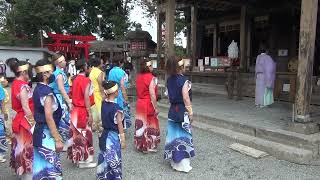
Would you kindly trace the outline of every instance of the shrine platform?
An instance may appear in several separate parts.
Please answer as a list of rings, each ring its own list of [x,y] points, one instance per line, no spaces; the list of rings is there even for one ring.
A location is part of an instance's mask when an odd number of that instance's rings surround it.
[[[288,125],[292,120],[292,103],[278,101],[268,108],[259,109],[255,107],[254,98],[248,98],[244,97],[243,100],[237,101],[228,99],[221,86],[217,87],[209,94],[198,90],[202,87],[193,85],[193,89],[198,89],[193,95],[193,102],[194,120],[193,127],[204,129],[221,136],[230,138],[239,143],[264,151],[277,158],[300,164],[318,164],[320,139],[320,133],[309,135],[299,134],[288,130]],[[159,104],[161,109],[160,118],[167,118],[167,114],[169,106],[167,99],[162,99]],[[320,106],[312,106],[312,118],[319,117]]]

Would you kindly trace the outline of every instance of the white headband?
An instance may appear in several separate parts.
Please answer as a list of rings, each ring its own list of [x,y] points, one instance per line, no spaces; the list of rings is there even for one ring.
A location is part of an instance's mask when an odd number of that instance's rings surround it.
[[[114,86],[106,90],[103,91],[108,95],[113,93],[117,91],[118,89],[118,84],[115,84]]]
[[[184,60],[180,60],[178,63],[179,68],[180,67],[184,65]]]
[[[152,65],[151,61],[147,61],[149,62],[146,62],[146,66],[148,67]]]

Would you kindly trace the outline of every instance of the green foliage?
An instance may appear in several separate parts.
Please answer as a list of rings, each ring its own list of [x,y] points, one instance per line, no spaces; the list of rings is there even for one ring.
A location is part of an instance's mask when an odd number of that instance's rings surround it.
[[[144,14],[146,18],[152,19],[156,19],[157,7],[157,1],[159,0],[139,0],[135,2],[137,3],[136,4],[142,7],[143,10],[144,8]],[[177,35],[185,30],[188,24],[184,16],[184,15],[183,11],[176,11],[175,20],[176,20],[175,25],[175,35]]]
[[[186,49],[181,46],[175,46],[175,54],[177,57],[186,58],[187,56]]]
[[[188,23],[187,22],[183,14],[183,12],[177,12],[175,18],[175,31],[176,35],[180,33],[185,31]]]
[[[1,32],[0,33],[0,45],[7,46],[39,46],[40,44],[39,40],[37,39],[32,39],[18,38],[7,31],[3,31]]]
[[[8,3],[4,0],[0,0],[0,31],[4,29],[3,28],[5,25],[6,19],[5,17],[9,9],[10,8]]]
[[[107,39],[123,39],[130,25],[128,17],[131,8],[130,4],[132,0],[16,0],[12,4],[13,8],[10,12],[6,13],[6,23],[5,30],[10,33],[15,35],[18,37],[25,37],[28,39],[39,39],[39,31],[41,29],[47,32],[54,32],[58,33],[67,32],[68,34],[81,35],[87,35],[93,33],[99,34],[99,20],[97,17],[98,13],[102,15],[101,22],[101,36]],[[4,35],[8,38],[7,41],[11,41],[8,35]],[[0,18],[4,16],[0,14]]]
[[[10,27],[9,29],[14,31],[17,34],[30,36],[37,37],[41,28],[45,30],[51,30],[50,26],[54,28],[51,29],[58,29],[52,21],[57,14],[55,11],[56,7],[56,4],[54,4],[54,0],[49,0],[45,1],[41,0],[40,1],[36,0],[17,0],[12,11],[7,15],[8,24]]]
[[[158,0],[137,0],[136,3],[136,5],[141,6],[145,11],[143,12],[146,17],[150,19],[155,19],[156,17],[157,1]]]

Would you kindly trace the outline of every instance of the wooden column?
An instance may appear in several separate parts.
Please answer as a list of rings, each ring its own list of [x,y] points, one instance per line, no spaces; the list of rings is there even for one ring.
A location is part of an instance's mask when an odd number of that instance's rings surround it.
[[[191,54],[191,25],[190,27],[191,21],[191,14],[190,14],[191,12],[189,8],[187,8],[184,10],[185,18],[185,19],[187,23],[188,24],[186,28],[187,44],[186,48],[187,52],[187,54],[190,58]]]
[[[186,29],[187,33],[187,44],[186,49],[188,57],[189,56],[191,56],[191,33],[190,26],[187,26],[187,31]]]
[[[251,21],[248,20],[247,23],[247,35],[246,50],[247,48],[246,52],[247,64],[246,64],[248,69],[250,68],[251,52],[251,42],[252,30],[252,26]]]
[[[114,53],[112,49],[110,52],[110,54],[109,58],[113,61]]]
[[[166,30],[165,34],[166,44],[166,56],[169,57],[173,55],[174,55],[174,40],[175,22],[175,12],[176,0],[167,0],[166,17]]]
[[[218,54],[218,30],[219,24],[215,24],[213,36],[213,56],[217,56]]]
[[[311,122],[310,113],[310,106],[312,90],[312,82],[313,68],[314,54],[315,44],[316,30],[317,18],[318,4],[318,0],[302,0],[301,7],[300,33],[299,48],[299,62],[297,78],[297,91],[295,105],[295,122],[294,127],[302,127],[303,131],[300,132],[308,134],[319,131],[319,127]]]
[[[191,47],[192,59],[192,63],[194,67],[196,65],[197,57],[197,12],[198,10],[196,6],[192,6],[191,9]]]
[[[162,26],[161,19],[160,8],[157,8],[157,63],[159,69],[160,66],[161,52],[162,40],[161,42],[162,38],[162,33],[161,24]]]
[[[240,68],[245,71],[247,70],[247,59],[246,54],[247,54],[246,50],[247,42],[246,44],[247,39],[246,34],[247,36],[247,8],[244,4],[241,8],[240,23]]]

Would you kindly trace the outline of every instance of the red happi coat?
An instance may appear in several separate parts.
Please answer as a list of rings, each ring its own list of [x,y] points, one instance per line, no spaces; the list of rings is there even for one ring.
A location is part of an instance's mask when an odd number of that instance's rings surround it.
[[[144,110],[147,114],[148,115],[153,115],[155,112],[155,110],[151,102],[151,98],[150,94],[149,89],[150,84],[154,77],[152,73],[145,73],[143,74],[139,74],[136,79],[136,83],[137,97],[138,98],[137,103],[137,107],[136,105],[137,110]],[[156,96],[158,94],[158,90],[156,85],[155,92]]]
[[[12,129],[14,133],[19,133],[20,127],[20,126],[28,130],[32,127],[30,125],[28,122],[25,117],[25,114],[22,107],[21,101],[19,97],[20,91],[21,93],[22,88],[26,88],[28,92],[29,96],[29,106],[32,112],[34,112],[33,111],[32,90],[28,84],[28,82],[17,79],[15,79],[12,84],[11,91],[12,109],[17,113],[14,119],[13,118]]]
[[[135,134],[134,135],[134,143],[137,150],[146,152],[149,151],[156,150],[160,142],[160,133],[159,122],[155,110],[151,101],[150,91],[149,88],[152,81],[157,81],[151,73],[146,73],[142,74],[139,74],[136,80],[136,87],[138,99],[137,98],[136,109]],[[157,96],[157,84],[154,90]]]
[[[73,80],[72,93],[72,102],[74,106],[74,110],[75,108],[78,112],[77,128],[85,128],[87,123],[88,111],[87,113],[85,102],[85,89],[91,82],[89,78],[84,75],[80,74],[76,76],[77,77]],[[94,103],[93,96],[90,96],[90,104],[93,105]]]

